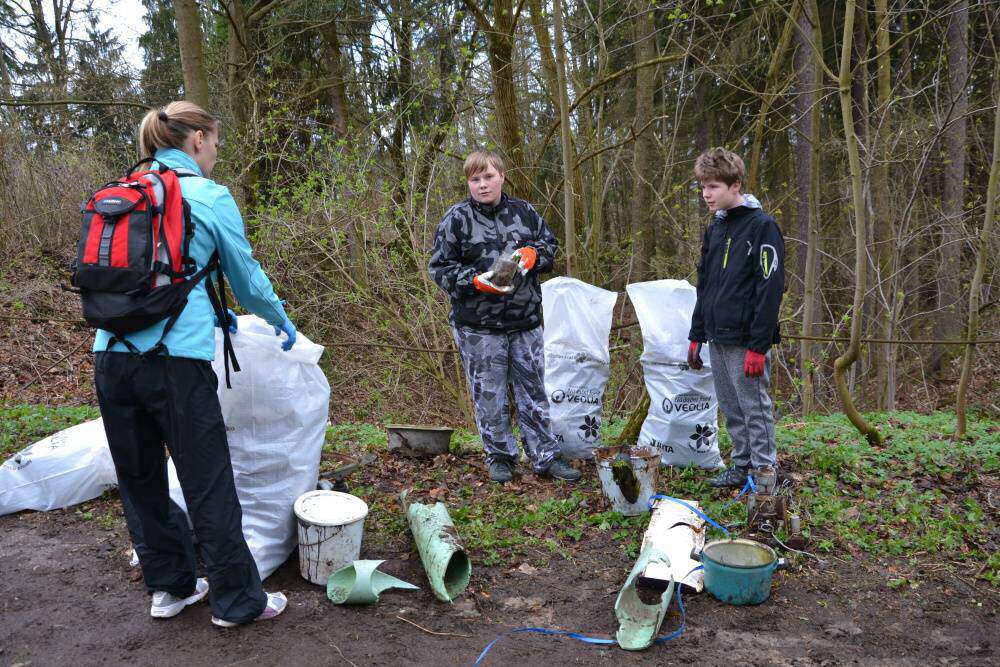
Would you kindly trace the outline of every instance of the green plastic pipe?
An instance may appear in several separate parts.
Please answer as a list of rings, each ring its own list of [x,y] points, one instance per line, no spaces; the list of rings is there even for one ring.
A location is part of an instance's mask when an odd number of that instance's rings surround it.
[[[377,568],[385,560],[356,560],[351,564],[332,573],[328,579],[327,596],[334,604],[371,604],[378,601],[380,593],[392,587],[407,590],[418,590],[419,587],[377,570]]]
[[[405,491],[401,498],[415,543],[435,597],[444,602],[451,602],[465,590],[471,577],[471,563],[460,541],[456,530],[445,505],[439,502],[432,506],[419,503],[407,504]]]
[[[653,642],[658,633],[664,619],[674,591],[675,583],[672,578],[666,590],[662,593],[658,604],[649,605],[642,602],[636,590],[636,581],[651,562],[663,563],[669,567],[669,559],[663,552],[647,543],[630,573],[615,603],[615,613],[619,623],[616,639],[621,648],[634,651],[648,648]]]

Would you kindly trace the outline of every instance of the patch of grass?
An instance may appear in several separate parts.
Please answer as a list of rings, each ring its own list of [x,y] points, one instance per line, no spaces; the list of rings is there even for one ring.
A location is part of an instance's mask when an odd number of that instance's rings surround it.
[[[568,498],[552,498],[539,501],[511,491],[499,490],[491,494],[491,502],[478,502],[450,507],[449,510],[459,532],[469,549],[480,554],[484,565],[502,565],[510,554],[525,554],[528,547],[539,547],[547,544],[551,551],[558,553],[563,550],[562,539],[573,539],[572,531],[582,512],[580,504],[584,497],[581,491],[573,491]]]
[[[15,405],[0,408],[0,461],[4,460],[36,441],[64,429],[100,417],[99,408],[91,406],[65,407],[54,407],[34,405]]]
[[[777,430],[778,453],[805,479],[792,495],[794,510],[799,512],[815,540],[813,546],[820,551],[848,554],[863,552],[875,557],[912,557],[919,554],[968,565],[984,579],[998,586],[1000,526],[986,490],[1000,480],[1000,430],[995,423],[980,419],[969,426],[970,441],[953,443],[954,415],[943,411],[927,415],[908,412],[867,414],[886,439],[877,449],[861,438],[842,415],[783,421]]]

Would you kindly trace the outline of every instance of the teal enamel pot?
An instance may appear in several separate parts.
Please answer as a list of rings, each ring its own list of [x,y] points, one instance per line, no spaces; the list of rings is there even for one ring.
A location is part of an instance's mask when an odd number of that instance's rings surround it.
[[[780,559],[771,547],[748,539],[732,539],[712,542],[705,546],[699,557],[704,567],[704,585],[711,595],[722,602],[735,605],[754,605],[762,603],[767,600],[770,594],[773,572],[786,564]]]

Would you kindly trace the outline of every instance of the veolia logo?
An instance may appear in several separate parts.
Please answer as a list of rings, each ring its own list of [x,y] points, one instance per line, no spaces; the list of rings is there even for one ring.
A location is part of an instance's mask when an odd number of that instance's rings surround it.
[[[551,393],[550,399],[553,404],[568,403],[577,403],[593,405],[600,405],[600,393],[597,389],[581,388],[569,388],[565,390],[559,388]]]
[[[2,467],[15,471],[21,470],[31,464],[32,459],[28,456],[22,454],[18,454],[13,457],[4,463]]]
[[[710,401],[709,397],[698,392],[688,392],[675,396],[672,400],[669,396],[664,398],[662,405],[663,412],[670,415],[674,412],[683,413],[697,412],[709,409],[710,405]]]

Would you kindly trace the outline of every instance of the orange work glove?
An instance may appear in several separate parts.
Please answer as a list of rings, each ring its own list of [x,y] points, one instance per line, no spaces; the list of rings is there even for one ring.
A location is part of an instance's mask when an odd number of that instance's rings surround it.
[[[700,355],[702,344],[701,342],[691,341],[689,347],[687,358],[688,366],[694,370],[701,370],[703,367],[703,362]]]
[[[512,257],[519,262],[519,266],[523,274],[529,271],[537,264],[537,251],[531,247],[523,247],[515,250]]]
[[[513,286],[501,287],[494,285],[491,281],[494,271],[488,271],[477,275],[473,279],[473,284],[477,290],[488,294],[503,295],[509,294],[513,290]]]
[[[766,356],[749,349],[748,349],[745,356],[744,365],[745,377],[759,377],[764,373]]]

